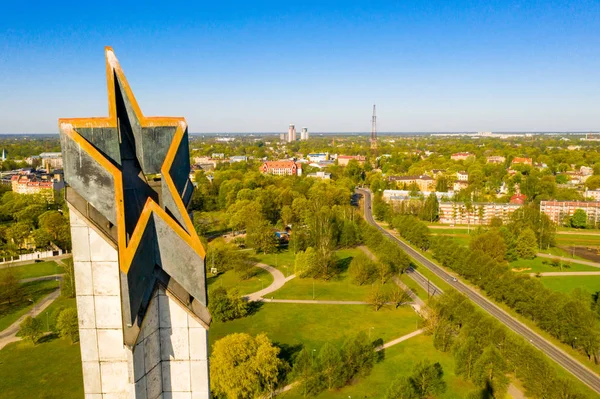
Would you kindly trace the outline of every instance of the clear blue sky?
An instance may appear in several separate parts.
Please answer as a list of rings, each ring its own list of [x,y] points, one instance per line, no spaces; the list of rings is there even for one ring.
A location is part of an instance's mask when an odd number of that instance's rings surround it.
[[[86,6],[82,0],[73,5],[14,1],[3,4],[0,26],[0,132],[56,132],[57,117],[105,116],[107,112],[103,46],[113,46],[145,115],[179,115],[187,117],[191,132],[284,132],[290,122],[314,132],[369,131],[372,103],[377,103],[379,131],[515,131],[600,130],[600,2],[583,0],[555,2],[533,1],[340,1],[278,1],[269,2],[247,1],[161,2],[162,5],[97,2],[98,6]]]

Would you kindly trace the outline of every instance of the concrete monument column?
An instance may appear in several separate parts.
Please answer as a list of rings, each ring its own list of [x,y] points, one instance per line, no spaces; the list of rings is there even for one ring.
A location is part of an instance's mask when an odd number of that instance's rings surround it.
[[[103,118],[60,119],[59,124],[67,188],[66,197],[70,213],[85,399],[197,399],[210,397],[207,334],[210,321],[207,305],[204,265],[205,253],[187,211],[193,188],[188,176],[190,170],[187,126],[183,118],[146,117],[142,114],[112,49],[106,48],[106,65],[110,116]]]

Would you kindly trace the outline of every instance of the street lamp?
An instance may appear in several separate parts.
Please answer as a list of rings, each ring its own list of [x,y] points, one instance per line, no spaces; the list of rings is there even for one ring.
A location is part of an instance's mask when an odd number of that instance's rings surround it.
[[[375,327],[370,327],[369,330],[369,340],[371,340],[371,332],[374,328]]]
[[[313,298],[312,298],[314,301],[315,297],[315,282],[313,278]]]
[[[314,368],[314,354],[316,351],[316,349],[312,349],[311,356],[312,354],[311,358],[312,356],[312,365]]]
[[[261,283],[261,290],[264,289],[263,280],[260,278],[258,278]]]

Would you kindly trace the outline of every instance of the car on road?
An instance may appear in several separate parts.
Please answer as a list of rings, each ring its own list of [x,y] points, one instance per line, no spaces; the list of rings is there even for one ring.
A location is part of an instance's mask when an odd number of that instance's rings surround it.
[[[457,282],[457,279],[456,278],[452,278],[453,283],[454,282]]]

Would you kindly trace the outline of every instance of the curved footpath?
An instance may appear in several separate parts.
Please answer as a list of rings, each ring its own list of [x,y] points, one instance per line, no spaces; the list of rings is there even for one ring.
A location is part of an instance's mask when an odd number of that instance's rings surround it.
[[[534,346],[595,391],[600,393],[600,376],[576,359],[534,331],[500,308],[490,300],[457,278],[455,282],[454,276],[450,274],[394,235],[375,222],[371,210],[371,192],[364,189],[358,189],[359,193],[363,194],[368,212],[365,211],[365,220],[394,241],[413,259],[447,282],[451,286],[471,300],[485,311],[519,335],[526,339]]]
[[[20,340],[21,338],[16,336],[19,330],[20,324],[29,316],[36,317],[40,314],[60,296],[60,288],[57,288],[55,291],[43,298],[40,302],[36,303],[30,311],[23,315],[21,317],[8,327],[0,332],[0,350],[10,343]],[[39,281],[48,280],[49,275],[25,280],[29,281]],[[54,279],[58,278],[62,280],[62,275],[56,275],[51,277]]]

